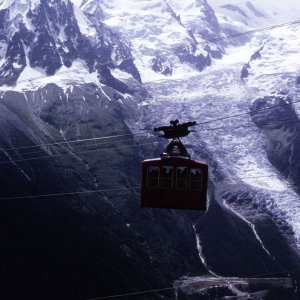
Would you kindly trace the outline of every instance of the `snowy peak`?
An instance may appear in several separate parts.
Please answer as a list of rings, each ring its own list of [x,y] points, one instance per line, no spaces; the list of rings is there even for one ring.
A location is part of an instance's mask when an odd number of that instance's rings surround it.
[[[248,1],[247,3],[246,1],[246,5],[251,12],[253,12],[256,17],[261,18],[265,17],[265,14],[258,10],[252,3]]]
[[[211,0],[215,12],[222,31],[225,35],[229,36],[239,34],[233,39],[229,39],[225,41],[226,45],[243,45],[244,43],[249,41],[250,35],[238,35],[241,33],[268,26],[273,25],[272,19],[268,13],[253,1],[247,1],[238,3],[231,1],[226,2],[217,0]]]
[[[211,39],[219,37],[220,31],[219,25],[213,9],[209,5],[206,0],[192,0],[181,2],[174,0],[169,0],[168,2],[174,9],[179,15],[182,22],[187,29],[191,31],[195,34],[201,39]]]
[[[77,3],[77,7],[80,7],[81,10],[85,12],[85,14],[92,16],[96,18],[100,21],[102,21],[104,18],[104,14],[99,1],[95,0],[86,0],[88,1],[83,1],[81,4]]]
[[[112,69],[119,68],[128,73],[134,78],[140,81],[140,76],[133,62],[130,49],[119,37],[99,21],[95,23],[83,14],[81,10],[68,0],[13,1],[5,0],[0,7],[0,45],[0,85],[14,85],[23,72],[30,73],[40,72],[41,75],[53,75],[63,67],[70,68],[78,60],[82,61],[89,72],[96,72],[99,80],[108,83],[107,77],[113,80],[107,65]],[[119,55],[115,54],[117,48]],[[118,61],[113,61],[118,56]]]
[[[127,0],[100,1],[96,0],[87,0],[82,2],[80,7],[86,15],[93,15],[97,14],[98,18],[115,31],[119,32],[124,39],[130,42],[137,66],[146,81],[152,78],[163,78],[158,74],[171,75],[175,73],[182,74],[183,68],[193,68],[197,70],[201,70],[211,64],[211,57],[221,57],[224,47],[220,44],[206,42],[206,40],[219,37],[220,29],[216,18],[212,9],[205,0],[189,0],[184,2],[172,0],[165,1],[161,0],[149,1]]]
[[[299,15],[300,9],[298,0],[290,0],[280,1],[266,0],[262,1],[258,0],[251,0],[251,4],[252,3],[258,8],[268,13],[268,19],[269,17],[272,21],[272,22],[276,24],[286,22],[294,21],[298,19],[299,19]]]
[[[267,14],[250,2],[248,0],[247,2],[238,4],[227,4],[220,6],[219,11],[220,12],[222,11],[225,17],[226,16],[231,18],[235,21],[238,21],[246,25],[252,26],[254,25],[261,24],[264,22],[266,22]]]
[[[256,51],[252,56],[248,63],[244,66],[243,70],[247,70],[244,82],[250,87],[258,90],[265,95],[284,91],[288,91],[293,94],[295,98],[299,97],[297,84],[296,81],[296,76],[299,72],[299,64],[298,64],[300,57],[298,49],[300,45],[299,33],[300,25],[298,24],[294,24],[292,25],[274,29],[269,32],[261,46]]]

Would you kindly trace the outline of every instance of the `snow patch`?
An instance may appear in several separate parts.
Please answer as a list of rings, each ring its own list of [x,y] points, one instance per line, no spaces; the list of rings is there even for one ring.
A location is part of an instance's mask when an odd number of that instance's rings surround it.
[[[4,58],[7,50],[7,43],[4,41],[0,41],[0,59]]]
[[[255,228],[255,225],[250,222],[240,214],[234,210],[230,208],[226,201],[223,201],[224,206],[229,210],[231,211],[246,223],[249,225],[252,230],[254,234],[256,239],[259,243],[263,249],[268,255],[274,259],[274,257],[272,257],[270,253],[267,249],[263,242],[259,236]]]
[[[81,10],[76,6],[74,8],[74,13],[81,33],[86,36],[93,39],[96,39],[97,35],[96,29],[92,26],[91,22],[87,19]]]
[[[16,1],[12,0],[3,0],[1,1],[0,2],[0,10],[3,10],[8,8]]]
[[[39,68],[32,68],[28,63],[27,65],[21,74],[15,86],[16,87],[6,86],[1,86],[0,91],[4,91],[11,90],[22,92],[27,91],[34,91],[50,83],[54,83],[63,88],[66,89],[70,86],[78,84],[87,83],[94,83],[99,86],[99,80],[96,72],[89,73],[88,68],[83,60],[77,59],[70,68],[63,66],[60,69],[55,75],[51,76],[47,76],[44,70]]]
[[[300,25],[293,25],[281,28],[277,28],[271,31],[264,44],[264,48],[260,51],[261,57],[260,59],[254,60],[250,63],[249,76],[245,81],[250,88],[255,88],[262,94],[269,94],[279,89],[283,89],[290,86],[294,81],[295,74],[297,74],[299,68],[300,54],[299,50],[300,44],[299,33]],[[284,53],[284,59],[282,58]]]
[[[142,77],[142,82],[149,81],[153,78],[159,79],[164,77],[157,77],[152,69],[153,59],[158,54],[166,58],[175,68],[175,73],[177,65],[182,65],[174,52],[177,47],[181,48],[185,47],[191,51],[195,44],[195,42],[187,28],[183,26],[168,4],[168,1],[155,0],[151,1],[127,0],[106,0],[100,3],[105,17],[104,23],[114,30],[118,31],[131,43],[133,56],[135,59],[135,63]],[[199,19],[202,15],[200,8],[193,13],[193,17]],[[200,45],[198,51],[201,52]],[[191,8],[190,13],[194,12]],[[92,0],[88,3],[92,4]]]
[[[18,69],[23,67],[24,66],[16,62],[12,62],[14,63],[12,64],[15,69]]]
[[[124,80],[133,79],[132,75],[126,72],[119,69],[110,69],[111,74],[116,78],[122,80]]]
[[[71,0],[71,1],[74,5],[75,6],[79,8],[80,8],[81,4],[82,4],[83,0]]]
[[[111,99],[105,92],[102,86],[100,84],[99,88],[100,88],[103,95],[110,101],[111,101]]]
[[[17,168],[21,173],[28,181],[32,181],[28,174],[20,167],[16,164],[16,163],[8,153],[8,152],[3,149],[2,150],[2,151],[7,157],[12,164],[17,167]]]
[[[199,257],[202,263],[208,271],[211,274],[215,276],[219,276],[211,270],[209,268],[207,264],[204,256],[202,250],[201,242],[199,234],[197,234],[196,226],[194,225],[193,224],[193,229],[195,234],[197,250],[198,250]]]

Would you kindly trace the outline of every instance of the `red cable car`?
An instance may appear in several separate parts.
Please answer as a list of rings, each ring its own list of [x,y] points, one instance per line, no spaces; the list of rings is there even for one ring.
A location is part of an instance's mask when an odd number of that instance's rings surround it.
[[[179,138],[188,135],[191,131],[187,130],[189,126],[196,125],[196,122],[190,122],[179,124],[178,120],[170,121],[171,125],[153,129],[156,131],[162,131],[165,133],[161,136],[167,139],[172,139],[165,151],[160,158],[148,159],[142,162],[142,176],[141,203],[141,207],[182,209],[199,210],[206,210],[207,198],[208,166],[200,161],[191,160],[189,154]]]

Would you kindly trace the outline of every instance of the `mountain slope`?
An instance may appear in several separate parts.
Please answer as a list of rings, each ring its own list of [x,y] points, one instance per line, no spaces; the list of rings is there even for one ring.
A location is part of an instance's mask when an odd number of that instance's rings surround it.
[[[5,265],[1,270],[1,277],[5,279],[1,294],[3,298],[16,299],[20,297],[34,299],[63,299],[68,298],[79,299],[165,286],[175,277],[185,273],[198,274],[205,270],[198,259],[191,221],[184,214],[167,211],[141,211],[139,207],[139,194],[134,190],[125,188],[139,185],[140,158],[137,151],[139,143],[135,141],[124,121],[132,115],[133,100],[122,98],[122,102],[115,100],[116,91],[110,88],[105,88],[105,95],[101,89],[93,84],[76,86],[66,91],[54,84],[49,84],[35,92],[20,93],[16,92],[6,92],[1,99],[1,168],[0,172],[1,184],[1,228],[4,241],[0,251],[0,256]],[[118,137],[90,143],[73,142],[88,137],[117,135],[126,134],[125,143]],[[87,190],[121,188],[121,191],[83,193]],[[58,196],[31,198],[30,195],[52,194],[64,193]],[[25,195],[30,196],[20,199],[14,197]],[[173,298],[172,292],[169,299]],[[26,146],[31,148],[19,148]]]
[[[219,36],[220,30],[213,11],[209,6],[206,1],[190,1],[195,2],[194,6],[190,8],[189,14],[182,14],[185,9],[185,5],[181,5],[175,1],[164,1],[158,0],[150,2],[148,1],[105,1],[92,0],[88,1],[83,1],[80,7],[86,14],[93,14],[97,13],[98,18],[107,25],[120,33],[126,40],[130,41],[136,63],[144,81],[149,77],[162,78],[154,72],[166,75],[170,75],[174,73],[180,73],[187,65],[191,65],[200,70],[211,64],[211,57],[220,57],[223,51],[222,44],[208,43],[204,42],[208,38],[214,38]]]
[[[148,99],[143,103],[144,113],[140,120],[146,124],[165,124],[171,119],[178,118],[182,120],[196,120],[201,124],[195,133],[186,139],[186,143],[195,158],[208,162],[210,169],[210,178],[214,186],[215,197],[211,197],[208,211],[205,217],[196,228],[200,247],[199,254],[206,263],[208,268],[219,276],[248,276],[254,274],[290,271],[294,279],[299,282],[298,268],[299,264],[299,200],[297,174],[297,168],[299,157],[296,150],[298,146],[298,123],[280,124],[281,122],[298,121],[297,105],[293,106],[291,101],[298,101],[294,98],[298,75],[295,64],[289,64],[297,55],[293,47],[299,40],[287,38],[294,35],[298,25],[293,25],[267,33],[258,33],[253,36],[251,42],[241,47],[230,47],[220,62],[198,75],[190,74],[181,79],[149,82],[145,85],[149,92],[153,95],[153,99]],[[259,258],[257,249],[251,252],[252,242],[256,243],[269,259]],[[270,258],[276,266],[268,267],[263,271],[255,268],[261,263],[266,264]],[[242,79],[242,69],[249,60],[249,77]],[[243,225],[252,232],[252,238],[242,229]],[[247,263],[248,258],[251,266],[240,267],[239,263]],[[231,211],[238,220],[230,221]],[[259,114],[258,109],[268,109]],[[279,104],[287,106],[275,109]],[[236,240],[240,236],[244,242]],[[277,35],[284,30],[284,35]],[[278,267],[278,271],[274,271],[274,267]],[[269,45],[266,49],[263,45]]]
[[[1,80],[0,85],[14,85],[22,74],[38,73],[42,76],[54,74],[63,67],[70,69],[74,63],[81,63],[81,67],[91,73],[95,72],[99,82],[116,86],[119,84],[119,89],[125,91],[126,87],[116,80],[110,73],[108,66],[113,69],[118,68],[131,74],[136,80],[140,81],[140,76],[132,60],[130,49],[120,38],[102,23],[93,24],[84,16],[82,12],[69,1],[38,1],[34,2],[26,1],[19,2],[5,1],[0,5],[2,27],[0,31],[1,43],[0,70]],[[21,80],[28,79],[25,75]]]
[[[258,32],[234,43],[206,41],[223,36],[226,31],[221,18],[205,1],[95,1],[7,1],[0,1],[1,58],[0,123],[1,235],[3,239],[0,256],[4,266],[0,272],[5,281],[1,297],[11,299],[83,299],[169,287],[179,283],[182,289],[143,294],[140,299],[188,299],[219,296],[251,297],[257,296],[268,299],[278,289],[281,298],[299,296],[299,248],[298,133],[298,123],[267,125],[298,118],[297,106],[290,103],[297,100],[299,74],[296,64],[298,39],[296,26],[285,27],[271,32]],[[165,144],[152,136],[153,126],[167,124],[175,118],[201,123],[185,142],[193,157],[209,163],[210,176],[208,209],[206,213],[152,209],[140,209],[139,203],[140,163],[144,158],[160,156]],[[246,23],[243,14],[230,3],[224,10],[231,13],[229,23],[237,32],[253,28],[261,17],[252,15],[255,10],[262,12],[261,7],[244,8],[243,13],[253,16]],[[249,277],[269,276],[264,285],[258,285],[258,294],[250,295],[239,290],[240,279],[229,281],[228,277]],[[224,284],[206,289],[198,282],[208,285],[217,279]],[[278,103],[286,106],[275,109]],[[285,277],[278,281],[273,276]],[[257,112],[261,108],[269,110]]]

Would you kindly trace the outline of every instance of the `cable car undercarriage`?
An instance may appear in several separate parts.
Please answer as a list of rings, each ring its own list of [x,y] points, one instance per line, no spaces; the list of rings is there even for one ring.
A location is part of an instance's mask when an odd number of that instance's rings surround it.
[[[208,166],[202,162],[198,161],[192,160],[186,148],[182,143],[180,138],[187,136],[191,131],[188,127],[196,125],[196,122],[188,122],[180,124],[178,120],[170,121],[170,126],[165,126],[154,128],[154,132],[164,132],[159,136],[168,139],[173,139],[166,147],[165,151],[161,154],[160,158],[148,159],[142,162],[142,176],[141,207],[164,208],[202,210],[206,210],[206,196],[208,176]]]

